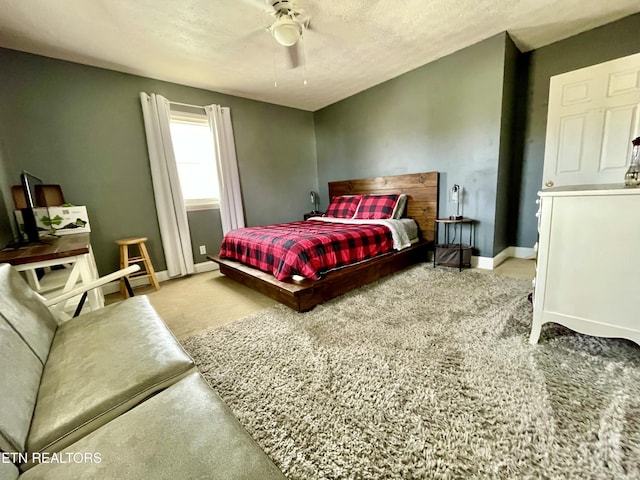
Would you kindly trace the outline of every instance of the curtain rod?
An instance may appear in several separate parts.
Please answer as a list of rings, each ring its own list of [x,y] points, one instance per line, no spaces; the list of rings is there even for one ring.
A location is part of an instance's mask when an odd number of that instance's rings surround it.
[[[205,108],[204,106],[188,104],[179,102],[169,101],[170,104],[183,106],[200,109],[205,110]]]

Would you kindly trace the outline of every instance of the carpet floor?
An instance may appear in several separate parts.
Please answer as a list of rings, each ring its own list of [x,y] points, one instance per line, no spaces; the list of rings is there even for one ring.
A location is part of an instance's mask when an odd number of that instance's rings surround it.
[[[640,347],[626,340],[586,337],[554,324],[545,325],[538,346],[527,344],[531,319],[530,282],[467,270],[463,272],[420,264],[301,314],[279,304],[183,342],[207,380],[226,402],[250,434],[290,479],[431,479],[490,478],[609,479],[640,478]]]

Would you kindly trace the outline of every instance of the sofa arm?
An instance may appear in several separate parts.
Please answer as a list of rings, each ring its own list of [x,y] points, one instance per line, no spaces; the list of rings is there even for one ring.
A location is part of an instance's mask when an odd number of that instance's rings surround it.
[[[89,291],[117,280],[124,278],[130,296],[133,296],[133,293],[126,277],[140,270],[140,265],[133,265],[128,267],[106,275],[86,284],[81,285],[58,296],[50,299],[43,298],[43,302],[45,306],[50,307],[82,294],[81,300],[73,316],[78,316],[85,302],[87,294]]]

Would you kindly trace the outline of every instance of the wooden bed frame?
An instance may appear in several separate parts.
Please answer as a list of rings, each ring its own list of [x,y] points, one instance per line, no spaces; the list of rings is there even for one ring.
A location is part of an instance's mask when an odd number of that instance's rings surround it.
[[[329,182],[329,198],[335,195],[402,193],[407,194],[406,216],[414,219],[418,225],[420,240],[409,248],[384,254],[360,263],[330,272],[317,281],[305,279],[300,281],[279,281],[272,275],[234,261],[213,256],[206,257],[219,264],[221,273],[290,307],[299,312],[307,311],[319,304],[416,263],[427,261],[427,251],[433,247],[435,223],[438,214],[439,176],[438,172],[419,173],[363,179]]]

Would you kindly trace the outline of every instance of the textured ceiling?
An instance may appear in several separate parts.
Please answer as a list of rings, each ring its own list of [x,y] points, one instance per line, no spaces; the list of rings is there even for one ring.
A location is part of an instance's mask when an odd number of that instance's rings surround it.
[[[265,29],[273,21],[263,0],[1,0],[0,5],[0,46],[13,49],[298,108],[313,111],[501,32],[508,31],[522,52],[534,49],[640,11],[640,1],[634,0],[297,0],[297,4],[311,19],[311,29],[304,34],[303,45],[306,62],[296,69],[288,69],[284,47],[279,46]]]

